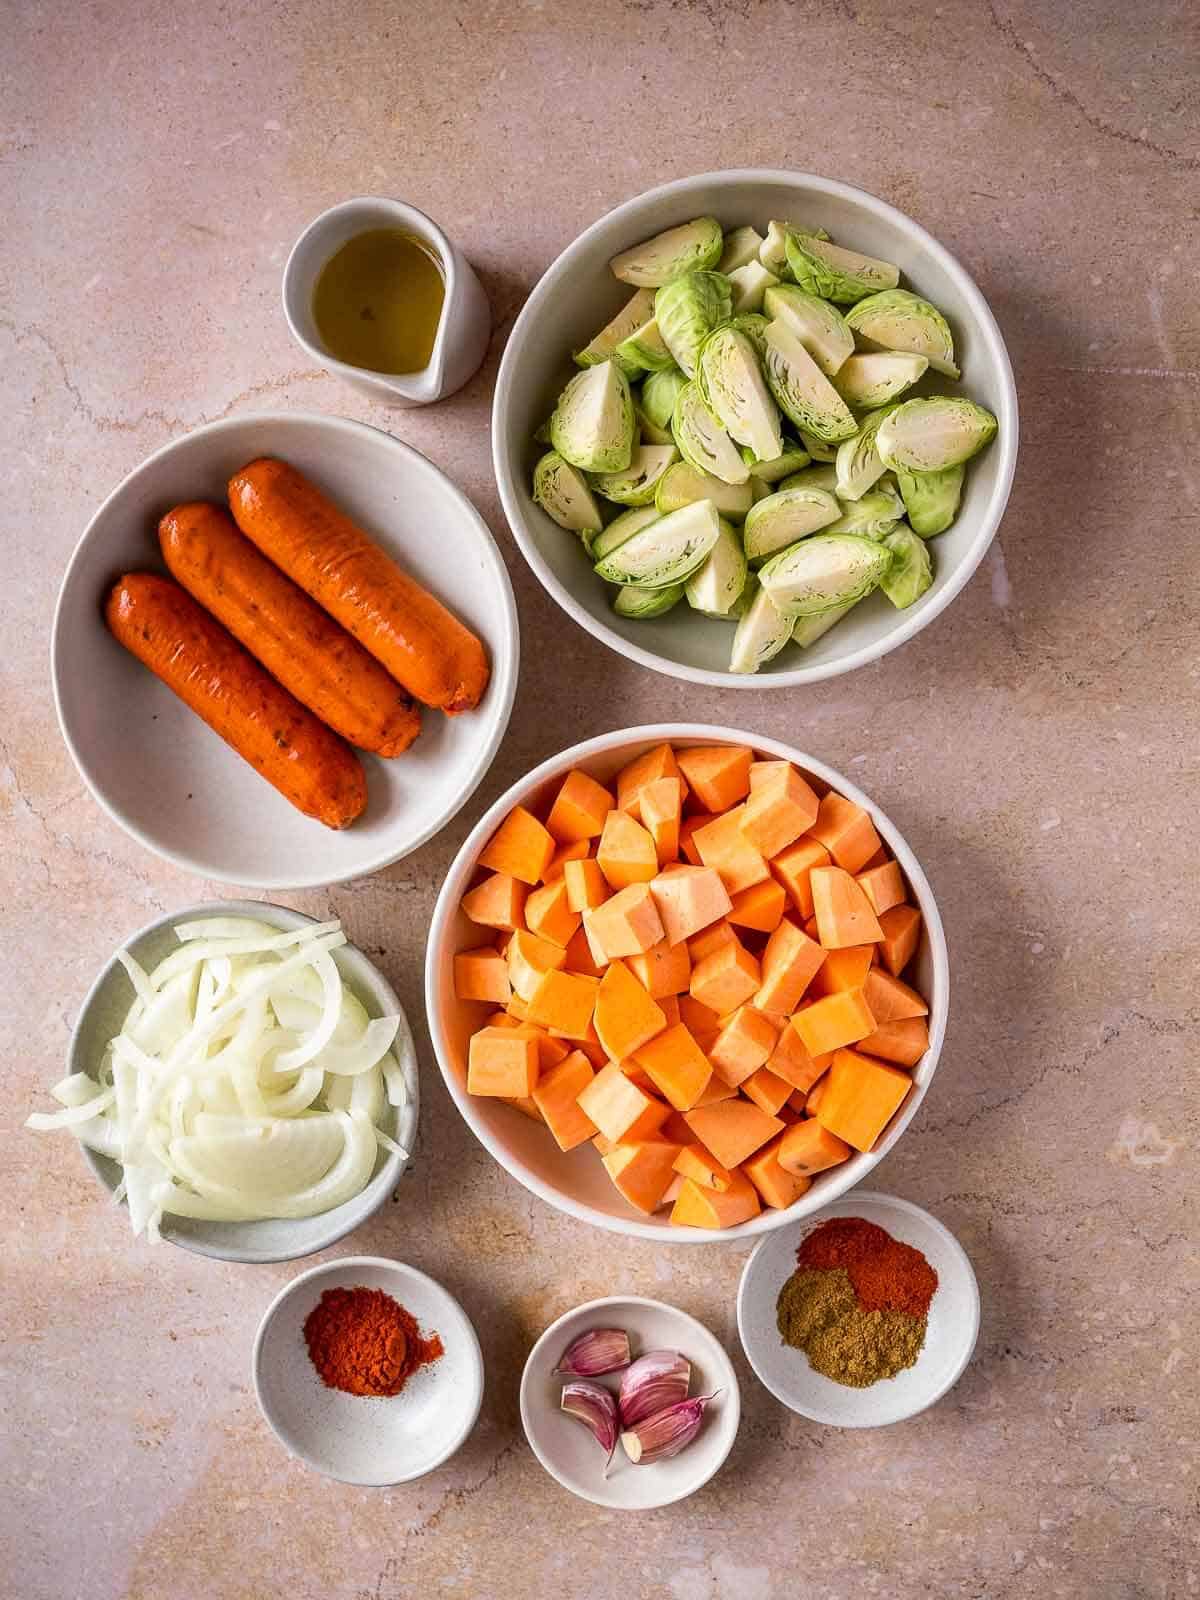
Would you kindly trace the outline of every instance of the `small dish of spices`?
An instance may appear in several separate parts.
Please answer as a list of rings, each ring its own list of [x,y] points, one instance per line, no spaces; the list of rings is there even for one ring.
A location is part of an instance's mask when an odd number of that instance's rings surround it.
[[[458,1302],[436,1281],[406,1264],[376,1257],[350,1257],[317,1266],[297,1277],[276,1296],[263,1318],[254,1346],[253,1369],[257,1397],[268,1423],[289,1452],[323,1475],[357,1485],[386,1486],[420,1477],[448,1459],[468,1437],[478,1415],[483,1391],[483,1362],[475,1331]]]
[[[817,1215],[769,1234],[750,1257],[743,1272],[738,1299],[739,1332],[749,1362],[764,1385],[787,1407],[816,1421],[844,1427],[879,1426],[906,1419],[929,1407],[953,1386],[970,1360],[979,1330],[980,1302],[974,1272],[960,1245],[939,1221],[909,1202],[884,1195],[857,1191]]]

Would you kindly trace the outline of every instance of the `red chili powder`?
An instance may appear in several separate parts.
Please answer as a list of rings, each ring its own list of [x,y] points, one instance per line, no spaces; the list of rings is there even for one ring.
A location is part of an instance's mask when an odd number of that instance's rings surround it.
[[[413,1372],[445,1354],[439,1335],[424,1338],[414,1317],[384,1291],[357,1287],[352,1289],[336,1288],[325,1291],[306,1320],[303,1331],[310,1358],[326,1386],[361,1396],[393,1396],[399,1393]]]
[[[796,1253],[799,1266],[819,1270],[845,1268],[863,1309],[869,1311],[901,1311],[915,1317],[925,1317],[938,1284],[937,1274],[920,1251],[891,1237],[885,1230],[861,1218],[831,1218],[804,1238]]]

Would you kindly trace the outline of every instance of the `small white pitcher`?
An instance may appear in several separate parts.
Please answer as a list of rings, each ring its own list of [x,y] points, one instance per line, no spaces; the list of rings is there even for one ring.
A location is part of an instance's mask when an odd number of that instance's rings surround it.
[[[476,373],[486,354],[491,330],[491,315],[486,296],[470,264],[433,221],[413,206],[386,198],[358,197],[343,202],[322,213],[307,227],[294,246],[285,267],[282,292],[284,313],[293,337],[312,359],[373,399],[395,407],[417,407],[437,401],[461,388]],[[425,368],[411,373],[389,374],[370,371],[338,360],[323,346],[312,312],[315,284],[323,267],[348,239],[372,229],[399,228],[427,244],[440,264],[445,284],[444,300],[431,356]]]

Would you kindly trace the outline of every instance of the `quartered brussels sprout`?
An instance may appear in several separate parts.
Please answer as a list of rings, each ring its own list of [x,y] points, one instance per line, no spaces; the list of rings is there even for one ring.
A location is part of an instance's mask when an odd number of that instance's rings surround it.
[[[768,288],[764,294],[764,309],[770,318],[784,323],[799,340],[825,375],[831,378],[854,351],[854,337],[841,313],[831,304],[794,284],[780,284]]]
[[[937,472],[914,472],[902,467],[896,469],[896,477],[911,529],[922,538],[933,537],[945,531],[953,522],[957,514],[965,478],[965,465],[960,463]]]
[[[765,485],[773,485],[807,467],[811,459],[807,451],[785,439],[781,453],[771,460],[750,459],[750,455],[744,447],[742,453],[754,478]]]
[[[856,605],[859,601],[853,601],[813,615],[796,619],[792,633],[792,641],[802,648],[808,648],[826,633]]]
[[[749,603],[743,611],[735,631],[730,660],[730,671],[739,674],[752,674],[779,654],[792,637],[793,619],[782,614],[752,575],[744,592],[750,595]]]
[[[678,368],[673,367],[664,371],[648,373],[642,384],[640,395],[640,407],[653,426],[669,433],[673,414],[678,396],[689,380]],[[669,442],[669,440],[654,440],[653,442]]]
[[[857,499],[844,502],[840,518],[824,531],[831,533],[842,533],[858,535],[878,540],[891,532],[895,525],[904,515],[904,504],[897,490],[888,482],[882,480]]]
[[[688,377],[694,377],[699,348],[712,331],[732,315],[732,301],[728,279],[714,271],[696,271],[675,279],[656,294],[655,313],[660,333],[677,364]]]
[[[880,582],[880,587],[897,609],[904,609],[910,606],[931,587],[933,580],[932,560],[927,544],[909,528],[900,525],[882,541],[892,555],[892,564]]]
[[[640,391],[637,387],[632,390],[635,419],[635,431],[640,443],[660,445],[673,444],[673,436],[668,428],[659,428],[651,421],[644,408]]]
[[[766,290],[780,282],[777,276],[766,269],[755,259],[727,274],[731,286],[733,311],[735,315],[760,312]]]
[[[597,574],[609,582],[640,587],[659,588],[685,581],[704,561],[716,543],[720,532],[719,515],[710,501],[701,501],[651,522],[595,564]]]
[[[786,243],[789,232],[800,232],[819,239],[827,240],[829,236],[822,228],[811,228],[800,224],[771,220],[768,225],[768,233],[759,248],[759,259],[762,265],[781,278],[789,278],[791,274],[787,259]]]
[[[846,320],[860,342],[890,350],[923,355],[933,370],[956,380],[961,376],[954,359],[953,336],[944,316],[929,301],[906,289],[894,288],[863,298],[847,313]]]
[[[593,475],[592,487],[606,499],[629,506],[646,506],[654,502],[657,485],[671,465],[679,459],[674,444],[666,445],[639,445],[634,448],[629,466],[620,472]]]
[[[611,321],[581,350],[574,355],[574,362],[581,367],[592,366],[616,356],[618,346],[653,316],[654,292],[649,289],[638,289]],[[620,358],[619,363],[629,376],[639,369]]]
[[[629,585],[619,588],[611,604],[616,614],[630,620],[648,620],[665,614],[678,604],[684,595],[684,586],[681,582],[654,589]]]
[[[700,349],[697,364],[697,382],[705,404],[735,442],[752,450],[758,459],[773,460],[782,452],[782,440],[779,412],[764,379],[754,344],[745,332],[728,325],[713,332]]]
[[[764,364],[767,383],[782,411],[796,427],[830,443],[839,442],[857,432],[857,425],[851,411],[790,328],[777,319],[769,324],[764,336],[766,347]]]
[[[610,555],[637,533],[660,518],[656,506],[650,506],[632,508],[615,517],[601,532],[593,537],[590,551],[593,561],[597,562]]]
[[[854,354],[847,358],[833,381],[839,393],[848,404],[859,409],[871,409],[888,404],[919,380],[928,368],[926,357],[903,352],[873,351]]]
[[[833,494],[819,488],[783,488],[756,502],[746,516],[743,533],[745,553],[749,561],[762,561],[794,543],[836,523],[841,515],[841,507]]]
[[[585,471],[604,472],[619,471],[628,466],[632,453],[634,434],[634,418],[631,392],[627,377],[612,360],[606,360],[577,374],[563,390],[551,420],[551,442],[560,455],[573,465]]]
[[[718,539],[703,564],[686,582],[685,593],[688,604],[694,609],[717,619],[728,617],[733,611],[746,585],[747,563],[740,539],[729,522],[720,518]]]
[[[533,472],[533,498],[561,528],[581,534],[586,546],[590,548],[592,536],[599,533],[603,525],[601,514],[588,484],[583,475],[557,452],[550,450],[539,459]]]
[[[657,288],[686,273],[715,266],[722,254],[723,234],[719,223],[711,217],[702,217],[664,232],[612,258],[609,267],[618,279],[636,285]]]
[[[875,446],[887,466],[922,472],[935,472],[965,462],[987,445],[997,432],[997,422],[992,413],[966,398],[935,396],[907,401],[890,413],[878,430]]]
[[[779,483],[778,487],[785,490],[794,488],[819,489],[836,495],[836,469],[833,465],[816,464],[790,474]]]
[[[800,287],[817,296],[841,304],[852,304],[867,296],[897,286],[900,270],[892,263],[837,246],[827,240],[793,231],[788,233],[785,240],[786,257],[790,275]]]
[[[704,404],[698,385],[694,382],[687,385],[679,394],[672,421],[675,443],[682,457],[699,470],[710,473],[728,484],[741,484],[747,482],[750,472],[733,440]]]
[[[618,345],[614,356],[627,372],[651,372],[665,370],[674,367],[674,359],[663,340],[655,317],[652,315]]]
[[[655,494],[655,504],[662,515],[703,499],[711,500],[721,515],[736,522],[742,521],[754,502],[754,496],[751,479],[739,485],[729,484],[685,461],[676,461],[659,480]]]
[[[763,238],[752,225],[744,225],[725,234],[722,252],[716,269],[727,276],[749,263],[758,261],[758,254]]]
[[[873,411],[864,419],[856,435],[838,446],[836,461],[836,492],[841,500],[858,500],[887,470],[875,447],[875,438],[878,428],[894,405],[888,405]]]
[[[759,571],[759,582],[781,612],[793,618],[812,615],[861,599],[878,585],[892,564],[892,552],[881,543],[861,537],[824,532],[802,541],[770,559]]]

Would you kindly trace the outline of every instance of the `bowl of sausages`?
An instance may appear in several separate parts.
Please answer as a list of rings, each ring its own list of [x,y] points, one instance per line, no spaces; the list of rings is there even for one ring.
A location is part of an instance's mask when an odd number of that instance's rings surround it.
[[[421,454],[392,436],[357,421],[313,414],[258,414],[217,421],[160,449],[124,480],[98,509],[72,556],[60,591],[52,637],[52,676],[60,727],[80,773],[106,812],[139,842],[180,867],[215,880],[271,888],[313,888],[373,872],[401,858],[433,836],[463,805],[488,769],[508,723],[517,677],[520,642],[510,581],[490,532],[467,498]]]

